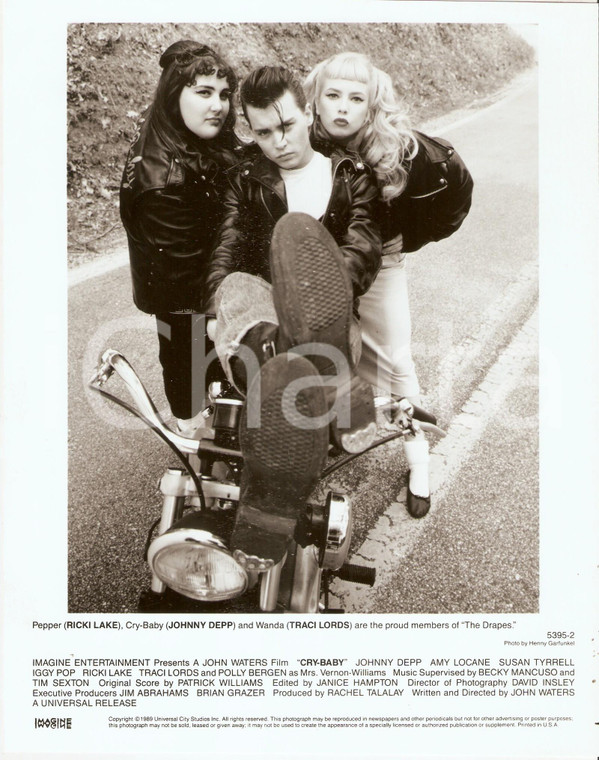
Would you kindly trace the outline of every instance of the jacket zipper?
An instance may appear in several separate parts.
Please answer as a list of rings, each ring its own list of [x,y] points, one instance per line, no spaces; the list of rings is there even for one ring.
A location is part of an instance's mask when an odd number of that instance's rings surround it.
[[[276,224],[276,220],[277,221],[274,217],[270,209],[266,203],[264,196],[263,191],[265,187],[268,189],[283,203],[284,207],[288,209],[286,201],[275,189],[271,186],[256,177],[251,178],[258,183],[260,187],[260,198],[264,207],[271,218]]]
[[[322,217],[322,224],[326,226],[325,223],[327,220],[332,203],[333,199],[333,191],[339,168],[345,159],[342,159],[336,163],[333,167],[332,178],[332,187],[330,196],[325,212]],[[348,194],[348,200],[351,201],[351,198],[347,189],[348,180],[345,177],[344,181],[346,185],[346,189]]]
[[[286,200],[270,185],[264,182],[260,179],[256,177],[251,178],[260,185],[260,197],[263,204],[272,220],[276,222],[276,221],[264,198],[263,191],[264,187],[270,190],[276,197],[280,199],[284,206],[288,209]],[[323,225],[329,214],[333,199],[333,189],[339,168],[344,162],[346,158],[343,158],[334,165],[333,164],[332,177],[332,188],[330,197],[326,209],[322,217]],[[351,200],[348,190],[348,199]],[[347,180],[343,181],[347,184]]]
[[[445,186],[436,189],[428,193],[426,193],[422,195],[410,195],[409,198],[412,199],[423,199],[432,196],[441,192],[447,188],[447,185],[443,185]]]

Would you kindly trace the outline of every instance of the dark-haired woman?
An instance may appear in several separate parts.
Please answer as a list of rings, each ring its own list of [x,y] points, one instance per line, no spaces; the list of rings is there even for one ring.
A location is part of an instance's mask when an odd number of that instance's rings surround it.
[[[134,301],[139,310],[156,315],[162,369],[166,396],[181,431],[190,435],[199,423],[205,383],[203,355],[204,347],[203,287],[205,271],[215,232],[221,220],[225,170],[240,160],[240,143],[234,132],[235,114],[231,100],[238,83],[234,72],[213,49],[189,40],[181,40],[170,46],[159,59],[162,72],[152,105],[141,120],[127,158],[120,193],[121,217],[128,236]]]

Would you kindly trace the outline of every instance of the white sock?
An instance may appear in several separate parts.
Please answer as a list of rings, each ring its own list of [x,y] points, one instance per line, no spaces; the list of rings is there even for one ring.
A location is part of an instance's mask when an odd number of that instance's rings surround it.
[[[404,438],[404,451],[410,471],[409,480],[409,486],[412,493],[417,496],[426,497],[430,496],[429,477],[429,445],[423,433],[419,432],[416,436],[411,435]]]

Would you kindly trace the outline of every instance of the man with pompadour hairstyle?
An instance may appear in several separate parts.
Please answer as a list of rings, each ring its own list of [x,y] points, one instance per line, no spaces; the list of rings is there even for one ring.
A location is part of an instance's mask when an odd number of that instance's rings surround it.
[[[240,89],[242,107],[260,154],[230,171],[223,219],[206,279],[207,309],[217,315],[212,327],[216,349],[230,381],[248,396],[239,434],[244,461],[240,502],[232,543],[238,559],[250,552],[277,562],[283,557],[309,493],[316,484],[327,456],[330,424],[333,440],[347,451],[363,450],[372,440],[376,431],[372,388],[358,377],[354,369],[360,353],[360,333],[353,314],[354,300],[368,290],[381,264],[381,239],[372,211],[378,193],[369,170],[357,157],[338,150],[328,157],[314,150],[309,140],[313,114],[298,79],[286,68],[266,66],[251,72]],[[251,413],[257,413],[258,425],[251,424]]]

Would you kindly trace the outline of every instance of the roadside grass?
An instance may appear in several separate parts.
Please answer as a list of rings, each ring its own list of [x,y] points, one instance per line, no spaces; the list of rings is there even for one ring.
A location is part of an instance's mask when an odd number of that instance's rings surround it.
[[[533,65],[534,51],[506,25],[482,24],[321,24],[305,23],[283,24],[72,24],[68,31],[67,60],[67,107],[68,141],[67,182],[69,266],[97,258],[126,242],[118,211],[118,193],[124,160],[138,117],[150,103],[160,72],[157,60],[164,49],[177,39],[192,38],[217,48],[243,78],[255,65],[276,64],[288,66],[303,78],[317,62],[342,49],[367,53],[376,65],[389,73],[408,107],[415,125],[469,104],[500,89],[517,74]]]

